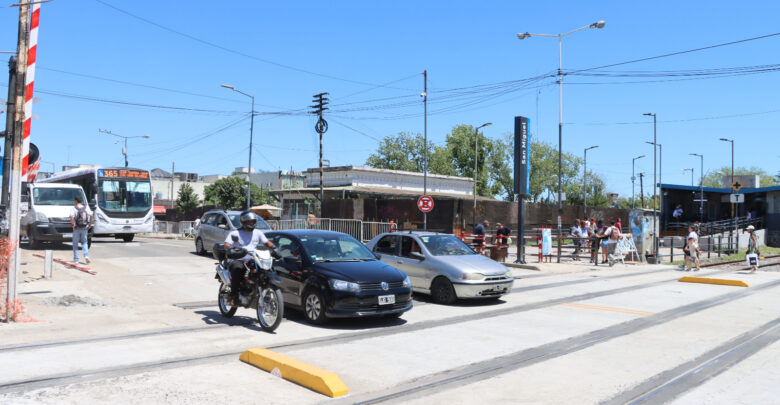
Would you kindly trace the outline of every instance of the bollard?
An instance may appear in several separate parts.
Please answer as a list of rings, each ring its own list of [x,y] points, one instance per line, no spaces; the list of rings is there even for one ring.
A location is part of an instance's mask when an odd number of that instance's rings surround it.
[[[44,278],[51,278],[52,276],[53,258],[53,251],[51,250],[45,250],[44,265]]]

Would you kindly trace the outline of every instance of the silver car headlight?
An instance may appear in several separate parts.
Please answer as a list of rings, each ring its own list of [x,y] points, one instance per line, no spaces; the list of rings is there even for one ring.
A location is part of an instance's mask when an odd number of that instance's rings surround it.
[[[36,212],[35,218],[37,222],[49,222],[49,220],[47,216],[42,212]]]
[[[343,291],[355,292],[359,292],[360,288],[359,284],[336,279],[329,279],[329,283],[334,290]]]
[[[461,279],[466,280],[482,280],[484,277],[484,275],[480,273],[466,273],[462,274]]]
[[[511,270],[509,270],[505,273],[506,277],[510,278],[514,278],[513,274]]]
[[[402,283],[402,286],[406,288],[411,288],[411,284],[410,280],[408,276],[406,276]]]

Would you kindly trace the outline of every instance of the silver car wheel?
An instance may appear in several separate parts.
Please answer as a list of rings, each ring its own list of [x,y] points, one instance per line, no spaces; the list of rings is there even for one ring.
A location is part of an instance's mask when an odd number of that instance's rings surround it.
[[[321,306],[321,302],[316,294],[311,294],[307,296],[305,306],[305,310],[307,317],[311,320],[317,320],[320,316],[321,310],[322,310]]]

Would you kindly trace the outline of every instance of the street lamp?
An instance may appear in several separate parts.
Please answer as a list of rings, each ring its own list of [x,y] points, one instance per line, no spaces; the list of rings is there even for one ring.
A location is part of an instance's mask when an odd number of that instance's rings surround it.
[[[584,149],[584,159],[583,182],[583,192],[584,206],[583,215],[587,220],[587,186],[586,182],[587,170],[587,151],[593,149],[598,148],[598,145],[595,145]]]
[[[700,222],[703,222],[703,204],[704,200],[703,191],[703,155],[701,154],[693,153],[689,153],[689,155],[694,156],[696,156],[700,158],[701,165],[700,170],[700,213],[699,211],[700,217]]]
[[[254,110],[255,100],[254,96],[250,95],[239,90],[234,88],[233,86],[222,84],[221,87],[228,89],[241,94],[250,98],[251,100],[251,108],[250,131],[249,152],[249,156],[247,172],[247,205],[246,209],[249,210],[251,206],[251,179],[252,157],[253,131],[253,123],[255,112]]]
[[[734,186],[734,139],[720,138],[720,141],[729,142],[731,143],[731,185],[732,191]],[[737,222],[735,214],[735,205],[733,202],[731,205],[731,214],[734,221],[734,232],[737,233]]]
[[[691,173],[691,186],[695,185],[694,184],[694,168],[683,168],[682,170],[683,172],[690,171]]]
[[[124,136],[117,134],[110,132],[112,131],[99,129],[99,132],[111,135],[120,138],[124,139],[124,146],[122,150],[122,154],[124,155],[125,167],[128,167],[127,150],[127,139],[134,138],[141,138],[148,139],[151,137],[147,135],[131,136]],[[115,143],[119,143],[118,139]]]
[[[635,171],[635,161],[637,160],[645,157],[645,155],[641,155],[632,159],[632,175],[631,179],[632,183],[632,209],[635,208],[635,178],[636,180]]]
[[[557,73],[559,92],[559,121],[558,132],[559,136],[558,143],[558,216],[558,234],[559,240],[557,256],[557,262],[561,262],[561,246],[560,242],[562,239],[561,216],[563,212],[562,203],[562,192],[561,188],[562,174],[562,128],[563,124],[562,111],[562,81],[563,77],[562,66],[562,38],[581,30],[589,28],[602,29],[605,25],[605,21],[601,20],[593,23],[562,34],[541,34],[525,32],[517,34],[517,38],[521,40],[532,36],[553,37],[558,38],[559,52],[559,67]]]
[[[478,143],[479,129],[492,125],[493,124],[489,122],[478,126],[475,130],[475,155],[474,178],[473,206],[473,226],[476,227],[477,223],[477,219],[476,214],[477,212],[476,207],[477,185],[477,174],[478,152]]]

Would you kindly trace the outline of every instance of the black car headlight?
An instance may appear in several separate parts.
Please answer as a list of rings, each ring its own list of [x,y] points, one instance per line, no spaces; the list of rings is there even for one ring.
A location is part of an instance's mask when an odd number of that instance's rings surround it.
[[[333,290],[344,291],[355,292],[359,292],[360,288],[359,284],[342,280],[334,279],[329,279],[329,282]]]

